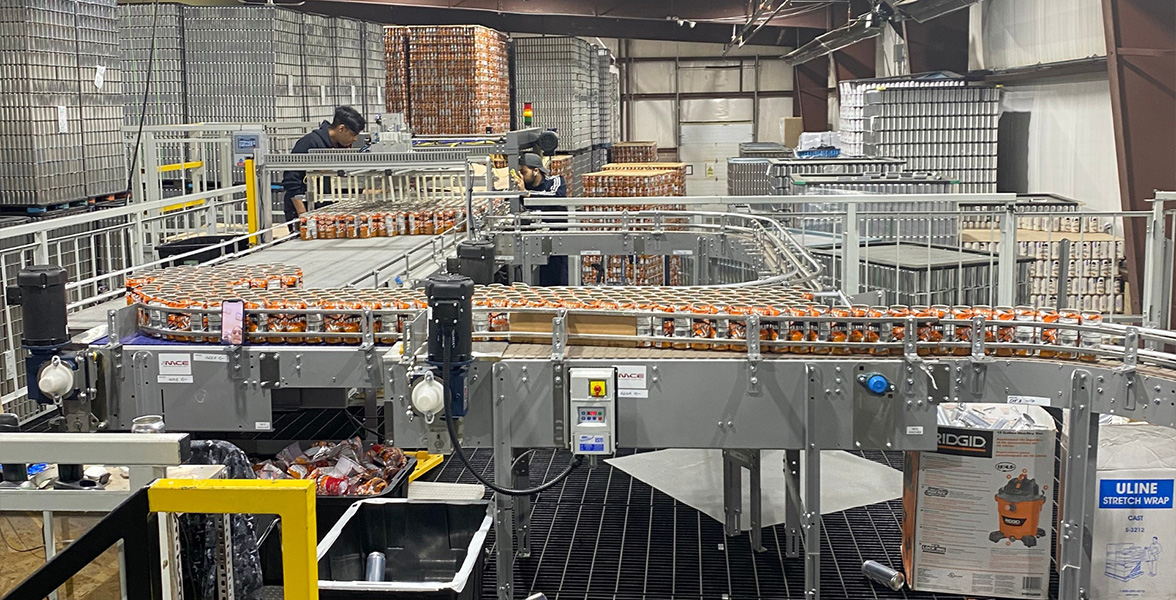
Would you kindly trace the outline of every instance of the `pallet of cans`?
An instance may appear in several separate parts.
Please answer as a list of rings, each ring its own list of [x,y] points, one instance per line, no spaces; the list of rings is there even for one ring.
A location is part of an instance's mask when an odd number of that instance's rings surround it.
[[[744,159],[788,159],[793,158],[793,149],[774,141],[743,141],[739,146],[739,158]]]
[[[658,154],[657,143],[654,141],[632,141],[630,142],[616,142],[611,147],[610,161],[616,163],[631,163],[654,162],[658,162]]]
[[[687,167],[686,163],[674,162],[647,162],[625,163],[615,162],[606,164],[600,169],[605,172],[616,171],[630,172],[653,171],[669,170],[674,172],[672,179],[671,193],[666,194],[672,196],[686,196],[686,175]]]
[[[500,133],[510,129],[509,72],[506,37],[498,32],[481,26],[464,25],[460,26],[415,26],[386,28],[385,38],[387,63],[389,72],[388,112],[404,112],[414,133],[424,135]]]
[[[581,256],[581,280],[584,285],[682,285],[684,281],[683,256],[639,255],[604,256]],[[664,163],[668,168],[610,164],[603,171],[582,175],[585,197],[648,197],[684,195],[684,166],[679,163]],[[682,205],[644,205],[634,204],[625,206],[594,205],[580,206],[578,210],[588,212],[604,212],[656,210],[671,211],[683,209]],[[608,223],[616,219],[591,219],[602,224],[601,229],[609,229]],[[671,224],[675,222],[675,218],[667,217],[664,222]]]
[[[727,163],[727,177],[728,195],[739,196],[771,195],[773,190],[770,174],[770,164],[767,158],[744,158],[728,158]]]
[[[679,186],[677,182],[679,175],[677,171],[668,169],[642,170],[624,169],[613,169],[582,175],[585,196],[594,197],[658,197],[678,195]]]
[[[124,191],[127,177],[122,135],[123,115],[118,33],[118,11],[114,0],[6,0],[0,7],[0,76],[6,84],[0,87],[0,106],[4,107],[5,128],[0,134],[0,205],[36,208],[64,204]]]
[[[830,306],[816,301],[810,292],[784,286],[758,286],[751,288],[667,287],[549,287],[494,285],[477,287],[472,299],[474,336],[479,339],[543,342],[543,326],[550,333],[551,319],[563,310],[571,323],[580,318],[603,317],[622,338],[604,343],[650,348],[713,351],[746,351],[749,339],[756,338],[763,352],[775,354],[902,356],[908,336],[914,336],[919,356],[968,356],[974,353],[974,343],[982,338],[986,354],[1002,357],[1033,357],[1094,362],[1115,333],[1103,328],[1101,312],[1026,306],[950,305]],[[246,309],[243,334],[253,343],[360,344],[367,334],[376,344],[397,341],[406,323],[428,307],[422,290],[401,288],[355,289],[304,289],[300,269],[279,265],[181,266],[129,276],[126,281],[127,304],[139,307],[138,326],[149,335],[180,342],[220,342],[220,303],[227,298],[242,298]],[[569,344],[597,343],[601,340],[581,340],[572,335]]]
[[[957,76],[950,77],[934,74],[927,76],[844,81],[839,84],[841,119],[840,135],[845,153],[855,156],[885,156],[906,159],[910,169],[942,172],[959,181],[961,193],[988,193],[996,191],[996,159],[1000,93],[999,87],[971,82]]]

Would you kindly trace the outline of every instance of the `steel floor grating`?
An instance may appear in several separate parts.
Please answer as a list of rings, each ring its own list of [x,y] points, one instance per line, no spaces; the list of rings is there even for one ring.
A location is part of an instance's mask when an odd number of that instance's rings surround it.
[[[532,555],[516,559],[516,599],[540,591],[552,600],[769,600],[804,600],[803,558],[785,559],[783,525],[764,529],[765,553],[752,552],[748,534],[727,539],[722,524],[602,462],[594,469],[578,468],[564,482],[536,497],[531,518]],[[822,600],[904,599],[915,600],[958,599],[962,596],[902,590],[895,592],[870,583],[859,574],[862,561],[871,559],[902,570],[899,546],[902,512],[901,501],[897,500],[825,515],[822,554]],[[549,479],[565,467],[568,455],[540,449],[532,460],[532,485]],[[478,483],[459,461],[448,460],[426,478],[442,482]],[[495,542],[490,534],[482,599],[495,599]],[[470,450],[470,462],[485,478],[493,475],[490,449]],[[860,452],[861,456],[902,470],[902,452]],[[1051,597],[1057,598],[1057,576],[1052,577]]]

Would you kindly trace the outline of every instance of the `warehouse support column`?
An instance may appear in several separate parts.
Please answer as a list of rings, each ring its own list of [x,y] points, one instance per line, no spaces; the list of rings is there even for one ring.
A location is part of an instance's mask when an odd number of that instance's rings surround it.
[[[872,41],[865,41],[847,47],[832,54],[837,82],[852,80],[872,78],[876,76],[876,44]],[[871,5],[867,0],[850,0],[843,9],[835,5],[831,13],[831,26],[838,27],[845,25],[849,20],[859,15],[869,12]]]
[[[1138,211],[1149,210],[1146,200],[1153,197],[1154,190],[1176,190],[1176,172],[1172,157],[1176,155],[1176,2],[1150,0],[1102,0],[1104,26],[1108,56],[1107,62],[1118,164],[1121,206],[1123,210]],[[1142,283],[1139,275],[1144,268],[1145,235],[1134,219],[1125,219],[1125,233],[1131,305],[1127,311],[1139,315]],[[1173,267],[1169,264],[1166,279],[1171,277]]]

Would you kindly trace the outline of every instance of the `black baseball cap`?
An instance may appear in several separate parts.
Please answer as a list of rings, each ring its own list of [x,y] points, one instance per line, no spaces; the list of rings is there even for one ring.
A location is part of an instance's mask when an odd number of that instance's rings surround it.
[[[527,153],[520,155],[519,166],[525,166],[537,169],[542,173],[546,175],[548,172],[546,168],[543,164],[542,158],[538,155],[533,153]]]

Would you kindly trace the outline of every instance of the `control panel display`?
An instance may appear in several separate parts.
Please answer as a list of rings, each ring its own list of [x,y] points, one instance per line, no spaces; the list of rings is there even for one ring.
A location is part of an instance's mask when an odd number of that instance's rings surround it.
[[[615,450],[615,425],[612,418],[615,413],[616,372],[614,368],[569,368],[569,402],[572,416],[571,447],[573,454],[604,455],[613,454]]]

